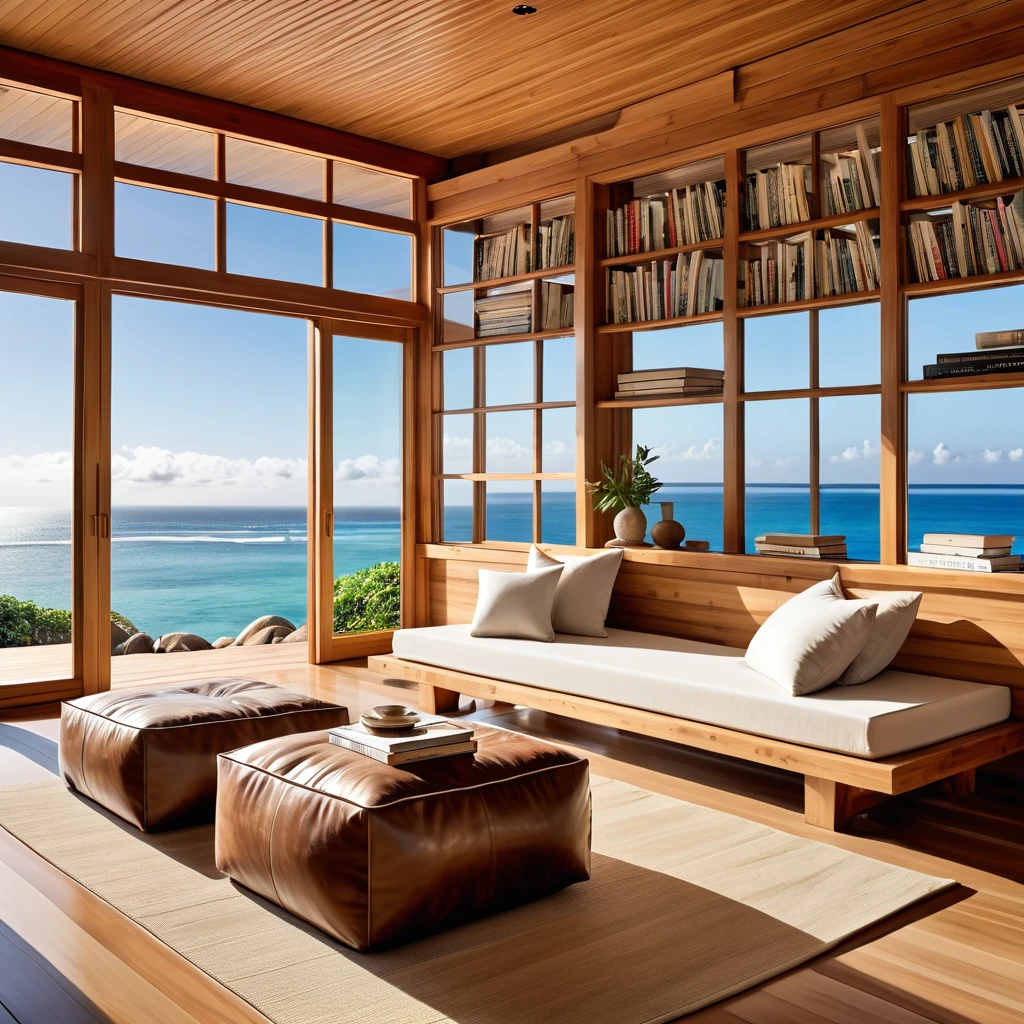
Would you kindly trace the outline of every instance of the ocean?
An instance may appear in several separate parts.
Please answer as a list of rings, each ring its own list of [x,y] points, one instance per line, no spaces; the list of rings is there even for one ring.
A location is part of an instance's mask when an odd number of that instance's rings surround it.
[[[112,514],[111,606],[151,635],[181,630],[207,637],[234,636],[253,619],[265,614],[281,614],[298,625],[306,619],[306,515],[304,507],[116,507]],[[70,608],[70,519],[66,508],[0,508],[0,592],[50,607]],[[917,548],[925,531],[1009,533],[1017,538],[1013,551],[1024,551],[1024,487],[962,486],[913,486],[908,497],[910,549]],[[400,520],[398,508],[337,508],[334,550],[336,576],[398,557]],[[878,559],[878,488],[868,486],[823,486],[821,492],[821,532],[847,534],[850,558],[872,561]],[[809,511],[809,489],[799,486],[758,485],[747,488],[747,550],[753,550],[753,537],[766,531],[807,532]],[[674,502],[674,517],[686,527],[688,538],[708,540],[713,549],[721,549],[721,487],[667,483],[655,498]],[[496,540],[529,541],[531,528],[530,494],[492,491],[487,502],[488,536]],[[574,544],[575,512],[572,493],[544,491],[542,506],[543,540],[548,543]],[[472,517],[467,506],[449,506],[445,511],[446,540],[467,541]],[[647,510],[649,523],[661,515],[656,501]]]

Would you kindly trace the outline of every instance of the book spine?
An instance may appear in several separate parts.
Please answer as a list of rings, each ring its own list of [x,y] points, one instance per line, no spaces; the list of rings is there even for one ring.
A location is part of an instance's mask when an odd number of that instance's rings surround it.
[[[332,733],[329,737],[330,742],[358,754],[370,757],[380,762],[387,763],[388,755],[386,752],[346,738],[337,736]]]
[[[1011,358],[986,360],[960,364],[947,363],[943,364],[930,364],[924,367],[924,379],[935,379],[956,376],[980,375],[992,373],[1017,373],[1024,372],[1024,356]]]
[[[931,568],[959,570],[989,573],[993,571],[991,564],[981,560],[967,557],[936,555],[924,553],[912,552],[908,554],[908,565]]]

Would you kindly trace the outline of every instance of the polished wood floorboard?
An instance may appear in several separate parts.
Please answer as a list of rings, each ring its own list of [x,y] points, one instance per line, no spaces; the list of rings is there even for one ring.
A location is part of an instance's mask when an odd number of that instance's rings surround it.
[[[912,911],[820,960],[687,1018],[700,1024],[996,1024],[1024,1021],[1024,792],[1019,781],[981,773],[977,794],[951,800],[937,788],[915,798],[900,798],[855,819],[848,833],[832,834],[807,826],[802,819],[802,779],[787,773],[510,706],[464,701],[459,714],[475,720],[496,719],[501,725],[565,744],[588,755],[594,772],[901,865],[959,881],[962,888],[936,904]],[[152,1021],[201,1024],[266,1021],[263,1016],[0,830],[0,1024],[109,1021],[139,1024]],[[359,662],[317,667],[304,664],[305,648],[276,647],[117,659],[116,687],[233,675],[255,676],[336,700],[356,712],[380,702],[415,702],[416,690],[373,674]],[[0,785],[54,777],[58,709],[48,706],[0,714]]]

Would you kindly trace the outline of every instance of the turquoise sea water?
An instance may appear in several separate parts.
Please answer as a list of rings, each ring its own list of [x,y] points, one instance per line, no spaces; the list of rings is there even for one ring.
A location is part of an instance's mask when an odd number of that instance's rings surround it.
[[[235,635],[260,614],[281,614],[298,624],[306,619],[306,514],[304,508],[196,507],[115,508],[112,517],[112,606],[152,635],[179,630],[195,632],[209,639]],[[70,526],[68,510],[48,508],[0,508],[0,591],[50,607],[71,607]],[[909,491],[909,546],[916,549],[925,530],[1015,534],[1015,551],[1024,551],[1024,487],[914,487]],[[334,551],[336,576],[398,556],[400,522],[398,508],[337,508]],[[821,498],[822,532],[847,534],[850,558],[878,559],[878,489],[870,487],[824,487]],[[755,536],[768,530],[804,533],[808,528],[809,502],[807,487],[762,485],[747,489],[748,551]],[[675,503],[674,513],[691,538],[710,540],[713,549],[721,547],[721,487],[702,485],[666,484],[656,497]],[[505,540],[530,540],[531,520],[530,494],[498,492],[487,496],[488,537]],[[542,505],[545,542],[574,544],[575,512],[572,493],[545,492]],[[451,506],[445,509],[446,540],[467,540],[472,517],[468,506]],[[648,509],[649,522],[661,515],[656,503]]]

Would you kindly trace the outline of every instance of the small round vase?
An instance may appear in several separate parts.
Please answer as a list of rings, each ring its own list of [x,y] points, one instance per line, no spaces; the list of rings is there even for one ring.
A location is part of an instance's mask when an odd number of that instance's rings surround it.
[[[674,509],[674,503],[668,502],[661,503],[662,519],[653,524],[651,531],[651,539],[657,547],[667,549],[679,549],[685,537],[685,528],[678,522],[673,519]]]
[[[629,506],[621,510],[614,518],[613,526],[617,540],[626,545],[638,545],[643,544],[647,529],[647,520],[642,510],[636,507]]]

